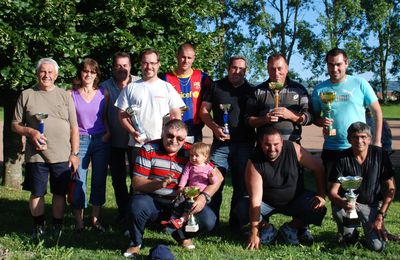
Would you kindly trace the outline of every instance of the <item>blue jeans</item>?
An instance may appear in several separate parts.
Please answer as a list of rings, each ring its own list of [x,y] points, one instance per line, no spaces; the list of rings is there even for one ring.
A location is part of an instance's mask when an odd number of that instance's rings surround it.
[[[224,142],[214,141],[211,148],[211,156],[210,160],[214,163],[224,176],[230,170],[231,175],[233,191],[230,210],[230,216],[229,220],[230,224],[233,224],[233,210],[236,204],[241,197],[247,194],[244,179],[245,170],[247,162],[253,151],[254,147],[254,143],[246,143]],[[223,181],[218,191],[214,195],[210,204],[217,217],[217,223],[219,223],[219,213],[222,200],[222,193],[224,185]]]
[[[80,135],[80,145],[79,149],[80,157],[80,164],[78,169],[79,177],[76,181],[76,186],[73,196],[74,200],[72,204],[73,208],[78,209],[87,208],[87,193],[86,189],[87,185],[87,176],[89,164],[91,163],[92,172],[91,185],[90,204],[97,206],[101,206],[105,203],[106,181],[109,156],[109,144],[102,141],[102,134],[89,136],[87,135]]]
[[[316,193],[309,191],[304,191],[304,192],[285,205],[275,207],[271,206],[264,202],[261,202],[261,217],[264,219],[268,219],[272,215],[278,213],[298,219],[302,221],[306,225],[310,224],[314,224],[320,226],[324,217],[326,213],[326,206],[319,210],[314,210],[312,207],[312,200],[316,194]],[[234,213],[239,221],[239,227],[241,228],[249,223],[249,210],[250,202],[249,197],[242,197],[239,202],[235,208]]]
[[[161,220],[160,217],[167,214],[171,214],[174,208],[174,203],[162,203],[158,201],[151,196],[146,194],[136,194],[131,196],[129,204],[129,228],[130,236],[134,246],[142,245],[143,244],[142,240],[146,224],[155,223]],[[179,242],[195,235],[199,232],[206,232],[210,231],[215,227],[216,217],[212,210],[206,205],[202,211],[195,215],[199,227],[199,231],[195,233],[187,233],[180,229],[179,231],[175,230],[172,232],[172,236]]]

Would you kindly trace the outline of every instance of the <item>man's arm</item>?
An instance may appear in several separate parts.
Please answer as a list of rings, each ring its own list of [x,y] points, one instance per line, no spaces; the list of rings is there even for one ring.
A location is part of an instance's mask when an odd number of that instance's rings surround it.
[[[204,101],[203,101],[200,108],[199,115],[202,121],[212,130],[215,137],[220,140],[223,140],[228,137],[223,133],[223,129],[219,125],[214,122],[210,114],[210,112],[212,108],[212,104],[208,102]]]
[[[382,146],[381,142],[382,130],[383,122],[383,118],[382,111],[380,106],[379,101],[377,101],[370,104],[370,110],[372,111],[374,120],[375,127],[375,131],[374,135],[373,144],[380,147]]]
[[[71,154],[68,159],[69,165],[69,167],[72,167],[74,173],[77,170],[79,165],[80,161],[79,157],[72,154],[72,153],[76,153],[79,152],[79,130],[78,126],[74,126],[70,128],[70,132]]]
[[[395,192],[395,183],[393,177],[384,181],[385,190],[385,194],[383,199],[382,204],[379,210],[372,227],[381,239],[387,240],[387,234],[385,230],[384,223],[384,215],[386,215],[390,205],[394,198]]]
[[[352,209],[352,205],[344,198],[340,197],[339,194],[340,183],[334,183],[330,182],[329,185],[328,196],[331,202],[332,203],[339,207],[345,209],[343,210],[348,210]]]
[[[249,210],[250,234],[248,240],[247,248],[251,250],[254,249],[258,249],[260,245],[259,231],[259,227],[261,212],[261,205],[263,193],[263,181],[261,176],[259,172],[255,168],[252,162],[248,160],[245,173],[245,182],[247,190],[249,194]]]
[[[163,180],[155,179],[149,179],[145,177],[136,175],[135,174],[132,178],[132,182],[134,189],[135,190],[144,193],[151,193],[159,189],[165,188],[169,183],[167,183]]]
[[[118,117],[121,125],[135,140],[137,143],[141,143],[144,141],[139,138],[140,135],[134,128],[131,121],[131,118],[128,113],[122,110],[120,108],[118,112]]]

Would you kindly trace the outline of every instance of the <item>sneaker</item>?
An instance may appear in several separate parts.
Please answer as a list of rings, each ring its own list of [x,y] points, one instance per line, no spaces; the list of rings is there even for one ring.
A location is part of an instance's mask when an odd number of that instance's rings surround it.
[[[58,224],[54,224],[52,228],[52,239],[57,240],[57,242],[60,238],[62,233],[62,225]]]
[[[305,229],[300,229],[297,234],[298,236],[298,238],[301,244],[306,245],[312,245],[314,241],[313,235],[312,235],[310,230],[307,228],[303,228]]]
[[[288,224],[289,223],[286,223],[280,227],[279,232],[283,238],[285,243],[293,245],[298,245],[300,244],[297,234],[298,230],[290,227]]]
[[[45,227],[41,225],[37,225],[39,226],[35,226],[33,229],[31,237],[31,240],[36,241],[44,240],[43,239],[43,238],[45,234]]]
[[[270,224],[268,228],[260,228],[259,235],[260,239],[260,243],[264,245],[268,245],[274,242],[276,239],[278,235],[278,232],[272,224]]]
[[[123,256],[129,258],[135,258],[138,253],[140,252],[141,246],[142,245],[137,245],[139,246],[131,246],[124,252]]]
[[[339,244],[347,246],[348,245],[352,245],[356,244],[358,240],[359,234],[357,229],[353,229],[355,230],[351,233],[343,234],[339,232],[337,234],[337,240]]]

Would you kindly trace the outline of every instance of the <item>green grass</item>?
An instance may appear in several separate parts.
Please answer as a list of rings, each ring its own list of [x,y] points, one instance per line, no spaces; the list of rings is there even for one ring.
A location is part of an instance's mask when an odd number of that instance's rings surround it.
[[[0,121],[3,121],[4,119],[4,108],[2,107],[0,107]]]
[[[398,103],[394,103],[396,104],[387,104],[383,105],[383,103],[381,106],[384,118],[387,119],[400,119],[400,104]]]
[[[117,213],[110,177],[107,184],[107,202],[103,210],[103,222],[108,225],[108,231],[103,234],[88,229],[78,235],[73,230],[74,224],[70,209],[66,209],[65,220],[65,230],[58,244],[46,238],[43,243],[35,244],[28,242],[32,225],[27,203],[29,196],[28,192],[10,189],[0,186],[0,259],[100,259],[122,259],[121,254],[128,244],[128,239],[122,235],[122,230],[110,227]],[[147,229],[144,236],[145,245],[138,259],[145,259],[151,247],[161,243],[169,245],[177,260],[178,259],[311,259],[399,259],[400,243],[390,243],[383,254],[368,251],[359,244],[353,247],[343,248],[338,246],[335,241],[335,225],[330,214],[330,207],[328,202],[328,212],[323,223],[322,227],[311,227],[316,241],[313,246],[289,246],[283,245],[263,246],[260,250],[254,251],[245,250],[246,238],[229,229],[227,225],[228,207],[232,189],[227,178],[228,185],[225,187],[222,211],[222,222],[219,228],[213,233],[206,237],[200,237],[193,239],[197,249],[190,251],[186,251],[180,248],[174,240],[168,235],[155,232]],[[400,204],[397,199],[393,204],[386,220],[386,226],[392,233],[400,233]],[[273,215],[270,222],[278,227],[290,218],[278,215]],[[46,195],[46,211],[47,219],[50,223],[51,217],[50,208],[51,196]],[[85,211],[86,223],[90,216],[90,209]],[[307,185],[313,185],[313,178],[307,178]]]

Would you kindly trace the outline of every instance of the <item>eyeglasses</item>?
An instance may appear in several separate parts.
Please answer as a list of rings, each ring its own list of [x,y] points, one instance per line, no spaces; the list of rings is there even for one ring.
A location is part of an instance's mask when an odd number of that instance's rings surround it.
[[[144,67],[151,65],[149,66],[154,66],[158,64],[160,62],[158,61],[156,62],[141,62],[141,65],[144,66],[146,66]]]
[[[173,135],[175,134],[167,133],[166,136],[166,138],[171,140],[176,139],[178,143],[179,142],[180,143],[185,141],[186,137],[178,136]]]
[[[95,75],[96,73],[97,75],[97,72],[92,70],[82,70],[83,73],[88,74],[90,73]]]

